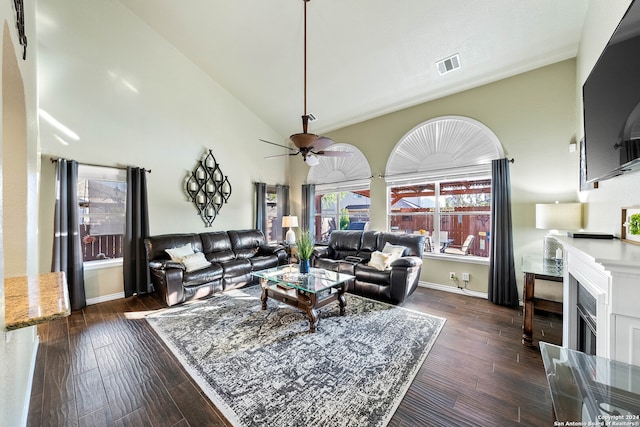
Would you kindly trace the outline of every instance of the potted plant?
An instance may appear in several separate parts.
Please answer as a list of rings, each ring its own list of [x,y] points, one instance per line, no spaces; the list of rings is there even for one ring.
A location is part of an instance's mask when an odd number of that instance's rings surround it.
[[[634,214],[630,216],[629,224],[628,222],[629,228],[629,233],[633,235],[640,235],[640,214]]]
[[[300,273],[305,274],[309,272],[310,262],[310,257],[312,256],[315,242],[311,236],[309,230],[302,230],[296,243],[297,247],[297,254],[300,261]]]

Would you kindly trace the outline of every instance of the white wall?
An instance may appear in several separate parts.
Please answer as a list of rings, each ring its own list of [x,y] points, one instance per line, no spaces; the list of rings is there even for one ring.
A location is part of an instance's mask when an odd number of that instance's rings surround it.
[[[286,159],[262,162],[269,148],[257,138],[282,140],[275,132],[121,4],[107,0],[72,2],[65,0],[40,0],[38,15],[40,107],[76,134],[77,141],[42,120],[41,127],[42,154],[74,159],[80,162],[111,166],[133,165],[153,170],[148,177],[151,234],[204,231],[204,225],[183,193],[182,184],[187,171],[191,170],[206,148],[210,148],[234,187],[229,204],[224,206],[213,224],[215,230],[253,226],[253,181],[284,183],[286,178]],[[69,144],[64,146],[59,137]]]
[[[0,90],[2,125],[0,149],[3,174],[7,165],[12,165],[5,170],[20,177],[22,193],[12,192],[8,198],[12,206],[5,206],[0,203],[0,217],[4,226],[0,229],[0,272],[3,278],[9,273],[13,275],[23,275],[34,272],[37,261],[36,219],[37,215],[37,166],[38,160],[35,65],[36,61],[35,2],[25,2],[25,27],[28,41],[33,44],[28,47],[26,62],[22,60],[22,49],[17,40],[15,13],[12,2],[1,2],[0,7],[0,21],[2,25],[2,86]],[[29,327],[9,332],[5,331],[5,295],[4,280],[0,286],[0,385],[0,424],[10,426],[25,426],[29,401],[31,381],[37,346],[36,327]],[[7,215],[10,207],[17,207],[22,215]],[[5,228],[16,231],[12,240],[8,240]],[[5,145],[19,149],[20,155],[16,156],[13,150],[4,150]],[[8,184],[3,178],[2,183],[3,196]],[[18,254],[4,257],[9,251],[14,251]]]
[[[577,59],[577,78],[578,130],[579,140],[584,135],[583,128],[581,89],[590,72],[630,4],[632,0],[590,0],[589,7]],[[640,194],[637,190],[640,186],[640,171],[600,182],[599,188],[587,191],[582,196],[587,203],[586,214],[586,225],[589,230],[605,232],[620,235],[621,227],[621,207],[640,206]]]
[[[108,0],[73,2],[66,0],[40,0],[38,9],[40,107],[71,131],[70,135],[41,119],[42,170],[43,176],[54,177],[50,156],[74,159],[82,163],[110,166],[137,166],[152,170],[148,177],[150,234],[254,228],[254,182],[285,183],[287,179],[287,158],[264,161],[264,157],[272,153],[267,144],[259,142],[258,138],[280,141],[284,139],[274,131],[120,3]],[[210,148],[232,185],[232,195],[210,228],[206,227],[183,192],[183,180],[206,150]],[[43,180],[41,212],[40,269],[47,272],[50,264],[53,209],[53,179]],[[90,280],[86,288],[93,286]]]

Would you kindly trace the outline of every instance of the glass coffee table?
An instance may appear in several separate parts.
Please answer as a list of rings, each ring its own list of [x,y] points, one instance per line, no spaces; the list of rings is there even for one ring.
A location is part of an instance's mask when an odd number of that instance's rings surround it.
[[[258,271],[251,274],[259,278],[262,289],[262,309],[266,310],[268,297],[305,311],[309,319],[310,332],[315,332],[319,321],[317,309],[338,300],[341,316],[345,313],[346,300],[345,293],[347,281],[355,276],[311,267],[309,273],[305,274],[300,273],[297,265],[291,264]]]

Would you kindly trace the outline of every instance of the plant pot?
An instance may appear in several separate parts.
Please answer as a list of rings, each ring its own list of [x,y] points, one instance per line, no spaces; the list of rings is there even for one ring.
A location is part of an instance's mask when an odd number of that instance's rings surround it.
[[[309,272],[310,264],[310,260],[306,259],[307,260],[300,260],[299,265],[299,270],[301,274],[306,274]]]

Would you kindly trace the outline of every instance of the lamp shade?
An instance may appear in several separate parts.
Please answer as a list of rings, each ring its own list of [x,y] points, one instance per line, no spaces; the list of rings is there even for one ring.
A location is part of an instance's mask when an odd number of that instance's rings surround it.
[[[282,226],[285,227],[298,227],[298,220],[297,216],[283,216],[282,222]]]
[[[536,204],[536,228],[550,230],[574,230],[582,228],[582,203],[554,203],[552,204]]]

